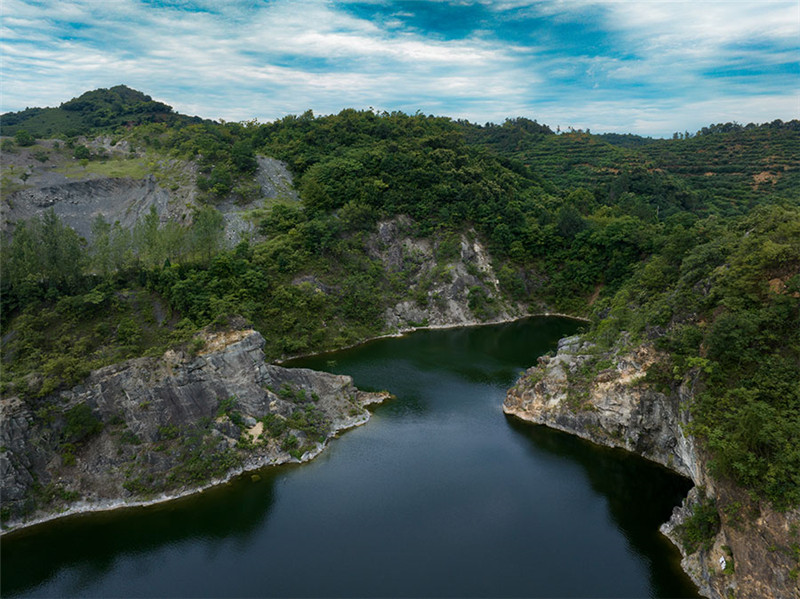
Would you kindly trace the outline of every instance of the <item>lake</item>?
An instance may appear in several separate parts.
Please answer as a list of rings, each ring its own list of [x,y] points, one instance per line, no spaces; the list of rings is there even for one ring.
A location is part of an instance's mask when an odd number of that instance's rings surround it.
[[[577,321],[543,316],[500,325],[414,332],[404,337],[379,339],[348,350],[297,360],[290,364],[351,375],[363,389],[391,391],[397,398],[375,408],[370,423],[342,434],[324,453],[310,463],[262,470],[258,481],[247,474],[230,483],[190,497],[155,506],[65,518],[2,538],[2,592],[4,597],[81,596],[217,597],[226,596],[331,597],[335,596],[518,597],[698,597],[691,582],[679,567],[680,553],[657,530],[692,485],[689,481],[659,466],[619,450],[598,447],[563,433],[514,421],[501,412],[505,391],[538,356],[555,349],[557,339],[580,329]]]

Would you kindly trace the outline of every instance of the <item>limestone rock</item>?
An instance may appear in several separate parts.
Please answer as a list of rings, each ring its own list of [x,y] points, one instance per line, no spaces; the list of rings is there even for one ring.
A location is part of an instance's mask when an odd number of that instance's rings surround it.
[[[505,321],[525,315],[525,307],[505,299],[487,252],[472,230],[458,238],[457,256],[446,260],[436,258],[442,241],[429,238],[411,237],[412,224],[409,218],[402,216],[378,223],[377,231],[368,242],[367,250],[371,257],[382,262],[386,271],[405,275],[410,290],[417,298],[399,302],[385,311],[384,319],[388,327],[401,331],[423,326],[453,326]],[[481,295],[490,307],[482,311],[472,308],[470,298],[472,292]]]
[[[556,355],[540,357],[538,365],[528,369],[508,392],[503,411],[523,420],[561,430],[603,445],[625,448],[692,479],[696,485],[661,530],[680,548],[683,555],[682,565],[703,595],[716,599],[730,597],[800,599],[797,574],[800,567],[795,549],[800,541],[800,509],[778,512],[762,502],[755,502],[746,492],[727,481],[718,480],[708,475],[708,458],[694,438],[684,432],[690,421],[689,407],[693,398],[695,379],[689,376],[678,388],[666,393],[657,392],[644,382],[647,369],[663,358],[650,343],[628,348],[624,335],[615,348],[602,352],[578,335],[560,340]],[[688,555],[680,542],[680,530],[699,500],[701,489],[715,500],[722,525],[710,549],[702,548]]]
[[[310,459],[319,453],[336,432],[366,422],[370,417],[365,405],[386,399],[387,393],[364,393],[353,386],[351,377],[271,365],[264,362],[264,337],[250,329],[206,334],[205,347],[196,355],[170,351],[159,358],[139,358],[93,371],[82,384],[45,399],[45,403],[56,407],[48,418],[38,414],[18,397],[2,399],[3,417],[0,427],[0,480],[5,516],[11,516],[10,524],[52,516],[54,511],[64,509],[80,511],[179,495],[225,480],[242,471],[267,465]],[[73,407],[86,405],[103,430],[72,446],[65,437],[65,416]],[[274,435],[265,429],[265,422],[286,421],[299,412],[298,427],[314,419],[318,426],[302,430],[279,428]]]

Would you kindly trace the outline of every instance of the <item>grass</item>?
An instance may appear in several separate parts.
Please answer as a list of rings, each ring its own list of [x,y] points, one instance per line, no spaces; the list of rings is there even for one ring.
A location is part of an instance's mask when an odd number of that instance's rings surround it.
[[[152,173],[152,171],[148,163],[142,158],[135,158],[131,159],[111,159],[104,161],[94,161],[90,162],[82,169],[85,174],[93,174],[108,177],[141,179]],[[79,172],[73,176],[80,176]],[[68,176],[72,175],[64,173]]]

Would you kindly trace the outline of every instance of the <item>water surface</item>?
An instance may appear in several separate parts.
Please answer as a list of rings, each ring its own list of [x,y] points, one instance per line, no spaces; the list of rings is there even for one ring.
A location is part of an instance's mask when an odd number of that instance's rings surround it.
[[[405,337],[377,340],[349,350],[300,360],[295,364],[350,375],[361,388],[390,390],[398,398],[376,408],[370,424],[345,433],[311,464],[266,469],[255,483],[249,476],[196,496],[157,506],[67,518],[6,537],[2,543],[2,592],[4,596],[296,596],[300,597],[361,596],[666,597],[697,596],[679,565],[679,553],[656,530],[690,487],[689,482],[660,467],[617,450],[599,448],[571,436],[507,419],[501,408],[506,387],[541,354],[554,349],[557,339],[578,329],[578,323],[562,319],[538,318],[504,325],[418,332]]]

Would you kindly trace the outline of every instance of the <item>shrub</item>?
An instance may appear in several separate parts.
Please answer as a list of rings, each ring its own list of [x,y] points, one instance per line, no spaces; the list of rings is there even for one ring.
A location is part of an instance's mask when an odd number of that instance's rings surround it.
[[[290,452],[295,449],[299,446],[299,442],[298,438],[294,435],[288,435],[284,440],[281,446],[281,450]]]
[[[66,412],[66,426],[64,432],[64,437],[68,442],[77,443],[82,441],[101,431],[103,427],[102,423],[92,412],[91,408],[87,404],[83,403],[72,408]]]
[[[16,133],[14,137],[15,142],[20,146],[30,146],[34,144],[35,140],[33,136],[27,131],[23,129],[19,129]]]
[[[720,520],[714,499],[703,497],[694,507],[692,514],[679,529],[679,534],[684,548],[689,555],[701,548],[706,551],[710,549],[720,528]]]
[[[278,437],[285,432],[287,425],[286,421],[276,414],[268,413],[263,419],[262,421],[267,432],[273,437]]]

